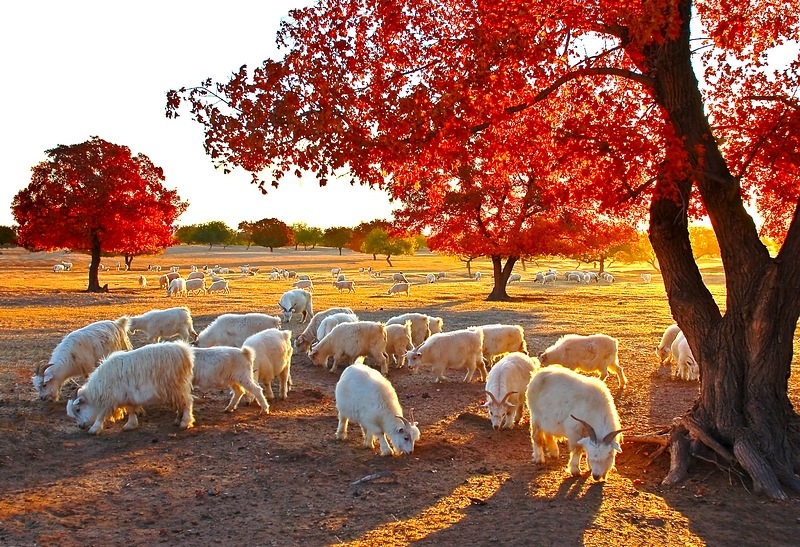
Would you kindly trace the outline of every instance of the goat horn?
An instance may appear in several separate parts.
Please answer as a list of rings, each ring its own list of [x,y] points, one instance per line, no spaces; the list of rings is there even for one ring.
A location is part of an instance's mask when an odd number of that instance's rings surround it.
[[[621,430],[616,430],[609,433],[605,436],[603,440],[603,444],[608,444],[615,438],[617,434],[621,433],[625,429],[619,429]]]
[[[490,391],[486,390],[485,391],[485,392],[491,399],[494,404],[500,404],[495,397]]]
[[[597,440],[596,433],[592,426],[585,421],[578,418],[573,415],[570,415],[572,418],[581,423],[586,427],[589,429],[589,434],[591,439],[593,443],[597,444]]]
[[[506,394],[500,402],[501,405],[505,403],[510,395],[519,393],[515,391],[514,392],[510,392],[506,393]]]
[[[397,415],[396,417],[402,421],[407,427],[411,427],[412,425],[410,421],[409,423],[409,420],[402,416]]]
[[[414,423],[414,418],[413,414],[414,408],[410,408],[409,411],[409,416],[410,422]]]

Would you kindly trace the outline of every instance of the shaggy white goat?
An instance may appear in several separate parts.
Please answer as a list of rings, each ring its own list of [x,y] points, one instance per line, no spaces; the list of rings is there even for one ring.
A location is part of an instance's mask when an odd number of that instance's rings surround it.
[[[227,346],[240,347],[247,337],[264,329],[280,327],[282,321],[279,317],[258,313],[249,313],[247,314],[224,314],[219,316],[205,329],[197,337],[196,345],[200,347]]]
[[[186,283],[185,279],[179,277],[170,281],[169,286],[167,290],[167,296],[187,296],[187,290]]]
[[[283,319],[286,323],[290,321],[293,313],[301,313],[301,323],[309,319],[314,315],[312,301],[312,296],[310,292],[302,289],[293,289],[284,293],[279,300],[279,306],[282,311]]]
[[[190,428],[194,425],[192,388],[193,356],[191,349],[184,341],[152,344],[126,352],[121,351],[110,354],[91,374],[85,385],[79,389],[75,398],[67,403],[67,414],[75,420],[81,429],[89,428],[88,433],[97,435],[107,419],[118,420],[128,414],[128,420],[123,429],[127,431],[138,427],[137,409],[143,405],[156,404],[168,404],[177,410],[181,429]]]
[[[431,335],[430,324],[430,317],[424,314],[411,312],[395,316],[386,321],[386,325],[404,325],[407,321],[411,321],[412,343],[415,347],[420,345]]]
[[[243,348],[252,348],[254,353],[253,366],[255,379],[264,385],[268,399],[275,399],[271,384],[273,378],[279,378],[280,390],[280,398],[286,400],[291,382],[291,359],[293,351],[291,341],[291,330],[266,329],[250,336],[243,343]]]
[[[335,438],[342,441],[347,438],[349,421],[357,422],[361,427],[364,437],[364,447],[374,448],[374,439],[378,439],[382,456],[408,454],[413,452],[415,442],[420,438],[420,432],[411,415],[411,420],[405,419],[396,393],[391,383],[374,370],[360,363],[355,363],[343,371],[335,389],[336,406],[338,413],[338,425]]]
[[[513,352],[517,352],[528,353],[524,333],[523,327],[519,325],[511,325],[493,324],[471,328],[483,331],[483,342],[482,353],[487,364],[492,364],[496,356],[506,353]]]
[[[532,460],[537,463],[545,463],[545,454],[558,457],[558,439],[567,438],[570,451],[569,469],[573,476],[580,474],[581,453],[585,453],[594,480],[603,480],[614,466],[616,453],[621,452],[622,430],[612,396],[605,383],[595,378],[587,377],[560,366],[550,366],[539,370],[533,377],[527,388],[527,402],[530,415],[530,433],[532,445]]]
[[[310,351],[312,344],[318,340],[317,333],[319,326],[324,319],[331,315],[339,313],[345,313],[356,316],[351,308],[341,308],[330,308],[314,314],[308,325],[302,333],[297,338],[294,343],[296,351],[304,353]]]
[[[264,396],[262,389],[254,379],[253,370],[254,351],[248,347],[240,348],[221,346],[219,347],[203,348],[196,347],[192,348],[194,356],[194,370],[192,383],[196,389],[203,390],[224,388],[229,387],[231,391],[231,399],[223,411],[232,412],[236,410],[242,397],[246,392],[255,398],[263,412],[269,412],[269,406]]]
[[[404,325],[396,324],[386,324],[387,342],[385,351],[388,357],[393,359],[397,368],[403,367],[405,355],[414,348],[412,341],[412,326],[411,321],[406,321]]]
[[[409,297],[409,292],[410,284],[405,282],[401,283],[396,283],[388,289],[387,294],[392,295],[399,293],[405,293]]]
[[[159,310],[152,310],[140,315],[129,317],[128,329],[131,334],[141,331],[146,334],[148,343],[153,343],[179,335],[184,341],[191,342],[197,338],[197,334],[193,328],[193,323],[190,311],[186,306]]]
[[[351,323],[342,323],[338,325],[326,336],[313,346],[309,356],[314,364],[318,366],[326,366],[329,357],[333,356],[333,364],[330,372],[335,372],[340,363],[352,363],[358,356],[371,356],[381,367],[381,371],[384,375],[388,374],[388,359],[385,354],[387,338],[385,326],[381,323],[365,321],[358,321]]]
[[[673,359],[671,347],[673,343],[681,331],[677,324],[673,324],[666,328],[658,345],[656,352],[662,365],[671,363]]]
[[[59,400],[61,387],[70,378],[78,376],[86,377],[92,372],[103,357],[119,350],[128,350],[132,348],[128,335],[129,317],[123,316],[114,321],[104,320],[95,322],[67,334],[55,348],[52,353],[47,365],[43,368],[37,366],[32,381],[40,400]]]
[[[618,357],[618,343],[616,339],[603,334],[585,336],[570,334],[562,337],[538,356],[542,365],[560,364],[570,369],[576,369],[588,372],[599,371],[601,380],[605,380],[609,370],[617,375],[620,389],[624,389],[628,382],[623,369],[619,364]]]
[[[479,371],[481,380],[486,378],[486,370],[482,354],[483,334],[482,330],[458,330],[445,333],[438,333],[430,336],[423,344],[407,353],[406,360],[409,369],[416,370],[422,366],[430,366],[436,375],[435,382],[440,382],[445,379],[444,373],[447,368],[462,369],[466,368],[467,372],[464,381],[469,382],[472,378],[476,369]]]
[[[506,355],[492,367],[487,376],[485,390],[488,399],[483,406],[488,409],[489,418],[494,429],[509,429],[520,423],[525,405],[525,393],[532,374],[538,370],[539,363],[524,353],[514,352]]]

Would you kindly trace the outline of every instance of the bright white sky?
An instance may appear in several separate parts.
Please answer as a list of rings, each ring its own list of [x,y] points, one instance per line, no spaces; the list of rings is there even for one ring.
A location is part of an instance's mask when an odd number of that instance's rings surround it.
[[[30,168],[45,159],[44,151],[59,145],[78,144],[95,135],[144,154],[165,171],[165,187],[175,189],[190,205],[178,221],[182,225],[221,220],[234,229],[240,221],[275,217],[289,224],[303,221],[314,227],[351,226],[377,218],[390,218],[392,207],[385,192],[352,185],[341,179],[320,188],[311,174],[299,181],[293,177],[282,179],[280,188],[263,197],[243,170],[227,175],[215,170],[204,152],[201,126],[184,114],[175,121],[165,118],[166,91],[196,84],[207,77],[223,81],[244,63],[253,68],[266,58],[279,56],[274,40],[281,20],[291,9],[309,4],[313,0],[242,0],[181,2],[157,0],[123,2],[104,0],[24,0],[4,3],[0,34],[0,104],[4,105],[0,139],[0,225],[14,224],[10,208],[14,195],[30,183]]]

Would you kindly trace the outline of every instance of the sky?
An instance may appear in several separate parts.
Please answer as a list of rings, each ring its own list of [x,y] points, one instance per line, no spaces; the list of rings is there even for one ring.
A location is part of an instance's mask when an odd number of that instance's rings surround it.
[[[310,4],[312,0],[241,0],[180,2],[157,0],[129,2],[86,0],[25,0],[4,4],[0,33],[0,102],[3,106],[0,137],[0,225],[14,225],[10,207],[16,193],[30,184],[31,168],[45,159],[45,151],[60,145],[78,144],[96,136],[146,155],[165,173],[164,187],[175,190],[190,205],[177,223],[184,225],[221,220],[234,229],[240,221],[274,217],[287,223],[306,222],[313,227],[350,226],[378,218],[389,219],[393,208],[386,193],[334,179],[321,189],[311,173],[299,180],[289,176],[265,196],[250,181],[250,174],[240,170],[227,175],[215,169],[203,149],[202,126],[183,113],[176,121],[165,118],[166,91],[197,84],[208,77],[223,82],[244,63],[253,68],[266,59],[281,56],[274,41],[281,20],[292,9]]]

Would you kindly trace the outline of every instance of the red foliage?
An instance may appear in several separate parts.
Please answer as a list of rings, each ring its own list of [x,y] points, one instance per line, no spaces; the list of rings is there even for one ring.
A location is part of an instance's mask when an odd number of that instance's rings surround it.
[[[133,156],[128,148],[94,137],[84,143],[66,146],[62,145],[46,152],[47,159],[34,167],[31,183],[16,195],[11,209],[19,226],[19,243],[30,250],[52,250],[64,248],[83,251],[125,254],[129,256],[156,252],[173,244],[173,224],[186,207],[175,191],[165,189],[162,184],[164,177],[161,168],[155,166],[146,155]]]

